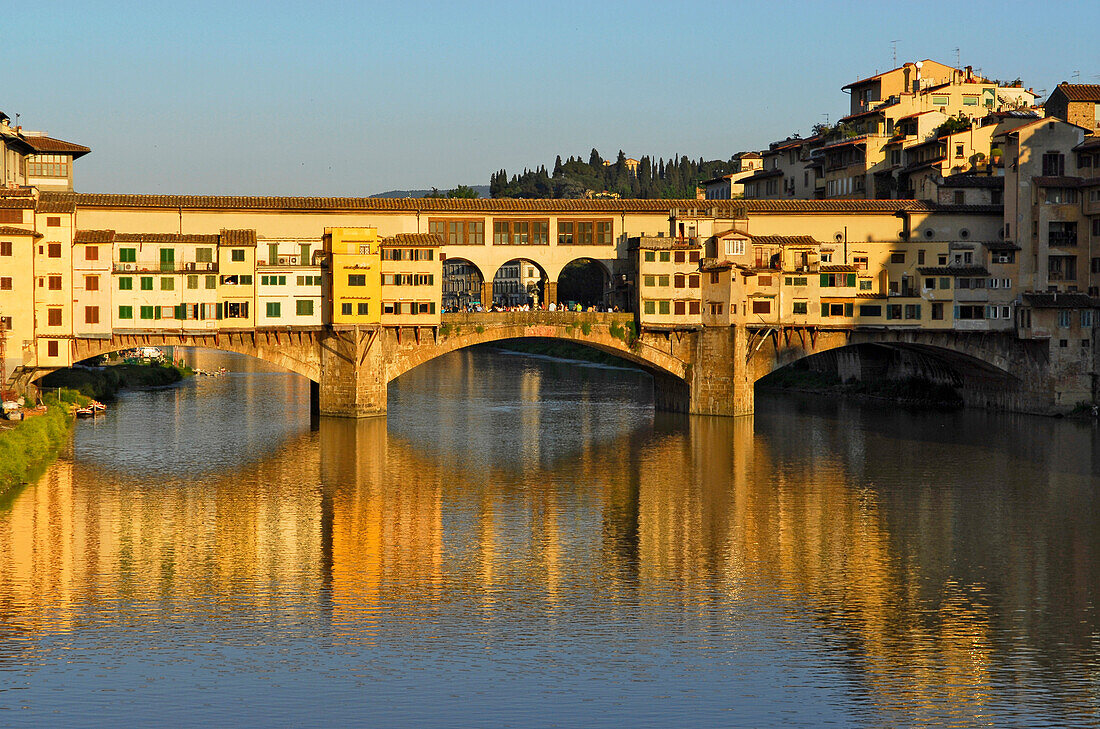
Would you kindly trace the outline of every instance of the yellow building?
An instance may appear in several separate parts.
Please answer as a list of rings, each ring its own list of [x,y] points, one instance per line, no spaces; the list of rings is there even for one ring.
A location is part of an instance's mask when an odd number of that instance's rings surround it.
[[[332,308],[329,320],[334,326],[377,325],[381,323],[382,306],[381,289],[381,241],[376,228],[372,227],[348,228],[326,228],[323,240],[323,249],[328,259],[331,297],[329,302]]]
[[[442,266],[439,248],[443,241],[435,234],[399,234],[393,237],[383,239],[379,245],[381,281],[381,324],[389,326],[435,326],[441,322],[440,302],[442,275]]]
[[[702,244],[700,237],[658,237],[642,236],[631,241],[636,253],[640,321],[643,326],[661,328],[700,327],[702,322],[701,277]]]
[[[230,230],[222,229],[218,241],[218,298],[223,328],[251,328],[255,326],[255,308],[256,230]]]
[[[35,286],[34,265],[37,242],[43,236],[33,230],[34,200],[28,196],[0,196],[0,387],[16,369],[34,361],[34,350],[30,349],[24,355],[24,347],[31,347],[35,337],[34,307],[35,301]]]

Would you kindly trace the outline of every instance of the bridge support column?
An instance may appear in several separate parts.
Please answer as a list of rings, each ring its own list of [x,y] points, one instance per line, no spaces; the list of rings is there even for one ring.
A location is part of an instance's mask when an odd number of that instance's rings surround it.
[[[749,371],[747,330],[743,327],[726,328],[708,327],[696,332],[691,366],[686,381],[663,375],[655,375],[655,408],[662,410],[703,415],[736,416],[752,414],[754,409],[754,379]]]
[[[492,306],[493,302],[493,284],[492,280],[482,282],[481,303],[483,307],[488,308]]]
[[[334,332],[321,342],[321,379],[318,389],[320,415],[357,418],[385,414],[387,407],[387,382],[382,331],[378,329],[357,329]]]
[[[540,303],[544,306],[548,307],[551,302],[557,303],[558,294],[557,291],[559,282],[547,280],[545,284],[545,300]]]

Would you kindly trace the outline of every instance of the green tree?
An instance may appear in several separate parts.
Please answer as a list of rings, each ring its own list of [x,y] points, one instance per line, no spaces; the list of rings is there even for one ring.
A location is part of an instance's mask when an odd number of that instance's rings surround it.
[[[448,191],[446,195],[447,198],[456,198],[473,199],[479,197],[479,193],[471,187],[467,185],[460,185]]]

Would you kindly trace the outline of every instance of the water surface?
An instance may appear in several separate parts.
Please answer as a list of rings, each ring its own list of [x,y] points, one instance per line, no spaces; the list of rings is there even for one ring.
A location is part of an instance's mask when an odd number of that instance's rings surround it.
[[[1092,424],[977,412],[914,412],[813,398],[760,395],[754,419],[655,416],[644,373],[469,349],[421,366],[391,386],[389,418],[354,421],[324,419],[310,431],[307,382],[238,356],[198,353],[207,370],[226,363],[232,374],[163,390],[126,393],[105,419],[78,424],[72,449],[0,514],[0,726],[238,725],[243,726],[638,726],[831,725],[1082,726],[1100,723],[1098,437]]]

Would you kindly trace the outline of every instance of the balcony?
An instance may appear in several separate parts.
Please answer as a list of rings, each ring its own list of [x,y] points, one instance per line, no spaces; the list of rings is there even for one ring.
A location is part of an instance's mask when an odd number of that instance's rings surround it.
[[[1048,235],[1048,247],[1076,247],[1078,243],[1076,231],[1068,232],[1059,232],[1051,231]]]
[[[216,273],[218,269],[218,263],[208,262],[128,262],[114,261],[111,269],[115,273]]]
[[[279,255],[276,260],[270,261],[263,259],[257,260],[257,266],[288,266],[309,265],[308,261],[304,264],[301,263],[301,258],[300,254],[289,254],[285,255]]]

